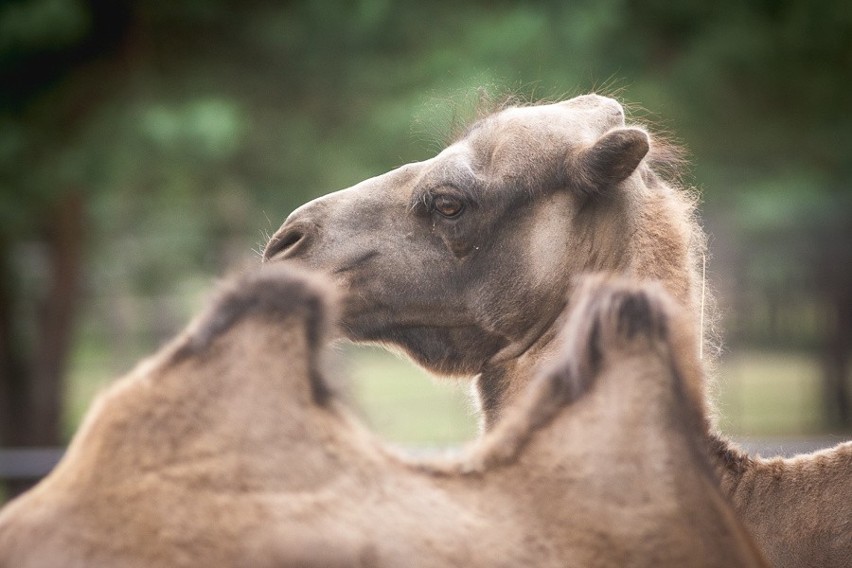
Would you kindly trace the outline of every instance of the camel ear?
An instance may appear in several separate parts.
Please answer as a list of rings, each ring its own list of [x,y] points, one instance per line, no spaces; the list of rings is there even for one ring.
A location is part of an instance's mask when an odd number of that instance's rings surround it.
[[[648,134],[642,130],[634,128],[619,128],[611,131],[600,138],[589,148],[582,151],[578,161],[579,170],[577,178],[582,181],[583,189],[592,192],[618,183],[626,179],[638,166],[649,150],[650,144]]]

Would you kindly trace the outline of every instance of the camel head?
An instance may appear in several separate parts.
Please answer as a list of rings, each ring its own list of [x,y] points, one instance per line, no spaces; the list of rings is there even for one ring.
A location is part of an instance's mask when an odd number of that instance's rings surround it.
[[[691,214],[691,206],[677,200],[676,213],[649,203],[660,191],[672,193],[644,163],[652,143],[645,130],[625,126],[623,106],[611,98],[588,94],[555,104],[507,108],[474,123],[462,137],[432,159],[405,166],[305,204],[291,214],[265,247],[265,261],[296,260],[333,277],[343,291],[342,328],[351,339],[398,347],[427,369],[442,375],[479,376],[483,409],[501,407],[506,376],[523,356],[534,359],[548,350],[576,276],[585,272],[618,272],[663,280],[676,298],[685,299],[691,294],[686,278],[690,229],[666,229],[666,225]],[[641,232],[642,225],[653,225],[653,235]],[[532,365],[522,373],[530,377]]]

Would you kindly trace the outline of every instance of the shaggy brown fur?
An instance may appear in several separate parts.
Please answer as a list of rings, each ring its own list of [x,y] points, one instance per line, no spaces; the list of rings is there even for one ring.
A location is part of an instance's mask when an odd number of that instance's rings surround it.
[[[716,466],[723,480],[722,489],[734,504],[739,515],[749,528],[772,566],[793,568],[818,567],[852,567],[852,442],[841,443],[832,448],[790,458],[762,458],[749,456],[733,444],[718,435],[710,435],[710,447],[716,450]]]
[[[703,408],[695,362],[682,359],[672,340],[688,330],[659,290],[598,282],[585,288],[578,313],[565,328],[557,361],[533,382],[528,395],[500,426],[467,452],[439,466],[404,462],[386,450],[352,418],[326,386],[316,355],[324,327],[323,290],[312,279],[275,267],[233,283],[186,333],[115,386],[95,404],[61,464],[44,482],[0,511],[0,567],[205,566],[435,566],[766,566],[754,544],[721,496],[702,443]]]
[[[693,315],[696,328],[704,317],[701,267],[705,240],[694,214],[694,198],[655,173],[661,167],[671,166],[674,153],[643,130],[626,126],[622,107],[613,99],[587,95],[556,104],[504,109],[475,123],[464,136],[431,160],[406,166],[306,204],[292,214],[266,247],[265,259],[297,259],[333,276],[344,291],[343,325],[350,339],[375,341],[405,350],[416,362],[439,374],[475,377],[485,428],[493,428],[509,402],[520,397],[539,366],[557,356],[555,338],[572,300],[576,276],[589,271],[621,274],[639,280],[657,280]],[[710,444],[730,498],[771,558],[780,566],[811,566],[814,558],[825,559],[823,566],[847,566],[852,555],[852,470],[849,444],[793,460],[763,460],[746,456],[709,427]],[[696,351],[699,341],[683,345],[684,351]]]

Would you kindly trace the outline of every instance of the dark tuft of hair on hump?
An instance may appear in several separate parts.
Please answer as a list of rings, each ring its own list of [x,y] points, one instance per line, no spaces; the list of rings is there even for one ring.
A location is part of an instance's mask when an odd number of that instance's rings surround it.
[[[629,340],[641,333],[664,340],[668,335],[668,324],[664,315],[654,308],[646,292],[623,293],[619,299],[618,322],[618,329],[624,333]]]
[[[331,289],[319,277],[285,264],[268,265],[227,280],[222,284],[210,305],[193,323],[184,339],[172,356],[173,363],[191,356],[196,356],[208,349],[216,339],[245,318],[262,318],[268,321],[281,321],[293,317],[300,319],[304,328],[312,358],[318,354],[321,342],[326,332]],[[310,383],[315,403],[324,405],[332,395],[331,390],[318,372],[316,361],[312,361]]]

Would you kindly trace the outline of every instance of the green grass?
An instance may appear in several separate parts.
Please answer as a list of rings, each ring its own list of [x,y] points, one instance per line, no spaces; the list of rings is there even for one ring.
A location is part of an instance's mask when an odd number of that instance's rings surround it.
[[[355,393],[373,429],[390,440],[411,445],[454,443],[475,437],[477,429],[467,385],[435,380],[411,363],[377,348],[352,351]],[[718,368],[713,390],[722,429],[728,434],[742,436],[803,436],[821,433],[819,368],[814,358],[803,354],[747,351],[729,356]]]
[[[78,353],[73,357],[70,374],[65,386],[63,426],[63,437],[68,441],[79,425],[87,410],[98,394],[102,390],[110,383],[113,378],[108,372],[105,357],[100,357],[92,353]]]
[[[793,436],[819,433],[821,428],[820,401],[820,369],[815,359],[802,354],[749,351],[727,357],[719,369],[715,397],[720,416],[720,426],[727,434],[755,436],[769,435],[776,436]]]
[[[129,371],[133,363],[129,361],[125,364],[123,369],[118,369],[119,363],[112,358],[108,356],[105,350],[91,343],[80,343],[72,358],[69,377],[65,386],[65,401],[63,423],[63,435],[66,440],[70,439],[91,404],[99,393],[124,372]]]
[[[344,376],[337,379],[345,391],[351,393],[356,412],[379,435],[392,442],[415,447],[428,447],[452,445],[475,438],[478,428],[469,385],[465,382],[435,379],[409,361],[378,347],[346,346],[337,358],[341,364],[331,365]],[[64,430],[66,439],[70,439],[94,398],[115,379],[132,369],[134,361],[123,361],[90,344],[79,345],[72,362],[71,372],[66,388]]]
[[[449,379],[436,380],[409,361],[379,348],[352,348],[349,352],[351,359],[350,367],[356,401],[364,413],[365,419],[374,431],[390,441],[410,446],[442,446],[455,444],[472,439],[477,435],[478,427],[469,384]]]
[[[333,366],[341,377],[340,383],[352,394],[357,411],[369,426],[383,438],[398,444],[415,447],[438,447],[457,444],[477,436],[477,420],[470,393],[472,387],[464,381],[433,378],[410,362],[376,347],[347,346],[338,354],[342,364]],[[819,409],[819,370],[815,360],[805,355],[748,351],[727,356],[718,369],[714,391],[722,429],[730,435],[767,436],[794,436],[820,433],[821,424]],[[66,432],[69,439],[96,394],[135,364],[130,354],[125,358],[112,356],[99,346],[83,344],[77,348],[66,393]]]

